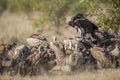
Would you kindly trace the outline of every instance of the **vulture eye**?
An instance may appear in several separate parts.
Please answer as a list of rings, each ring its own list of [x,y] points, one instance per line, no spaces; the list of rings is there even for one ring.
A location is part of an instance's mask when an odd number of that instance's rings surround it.
[[[68,24],[69,25],[73,27],[74,27],[74,23],[71,21],[69,21]]]

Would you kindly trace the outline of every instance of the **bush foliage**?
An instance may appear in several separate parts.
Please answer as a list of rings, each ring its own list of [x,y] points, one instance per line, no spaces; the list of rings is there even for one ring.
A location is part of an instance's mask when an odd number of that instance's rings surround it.
[[[37,11],[41,13],[41,18],[35,21],[35,26],[40,27],[42,27],[39,25],[45,26],[46,24],[46,22],[58,28],[64,24],[67,16],[72,16],[79,12],[79,13],[83,13],[87,17],[97,17],[92,21],[100,27],[102,27],[106,29],[115,29],[120,32],[120,0],[0,0],[0,13],[1,13],[5,10],[9,10],[9,11],[17,13],[20,12],[29,13]]]

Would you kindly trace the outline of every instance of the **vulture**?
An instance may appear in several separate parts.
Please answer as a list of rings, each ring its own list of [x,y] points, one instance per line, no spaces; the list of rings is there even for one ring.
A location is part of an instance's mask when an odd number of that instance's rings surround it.
[[[107,68],[111,67],[111,57],[108,52],[104,50],[104,48],[99,47],[95,46],[94,47],[90,49],[92,55],[97,61],[99,69],[100,68]]]
[[[25,59],[31,52],[29,48],[25,45],[21,45],[17,47],[16,46],[13,57],[15,59],[20,58],[18,59],[23,59],[24,58]]]
[[[49,44],[46,38],[42,35],[36,34],[31,35],[29,38],[26,39],[27,43],[31,46],[38,46],[42,44],[43,45],[49,45]]]
[[[120,50],[118,44],[116,42],[114,43],[108,47],[108,50],[110,54],[111,55],[115,57],[120,57]]]
[[[94,34],[97,29],[98,31],[98,27],[86,18],[83,16],[84,15],[79,13],[77,14],[71,19],[72,20],[67,23],[74,28],[78,31],[79,31],[79,28],[81,30],[83,35],[86,35],[87,33],[91,34],[93,38],[95,38],[95,34]]]

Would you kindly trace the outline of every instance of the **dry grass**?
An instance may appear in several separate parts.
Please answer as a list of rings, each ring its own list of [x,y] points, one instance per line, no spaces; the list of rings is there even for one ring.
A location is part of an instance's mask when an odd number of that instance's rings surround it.
[[[26,37],[27,37],[34,33],[38,33],[37,31],[39,30],[40,32],[38,32],[44,35],[50,40],[52,40],[52,36],[59,36],[59,40],[60,38],[61,40],[65,38],[72,37],[73,37],[77,34],[75,30],[72,29],[74,28],[70,28],[66,29],[63,27],[59,28],[62,30],[60,30],[60,34],[55,33],[55,31],[54,27],[48,28],[47,24],[46,26],[45,26],[43,31],[41,33],[41,31],[40,28],[36,29],[33,29],[33,24],[32,26],[33,22],[31,20],[30,22],[28,15],[24,14],[19,14],[11,13],[7,11],[4,12],[4,13],[0,15],[0,42],[2,42],[6,43],[10,42],[14,40],[18,40],[19,43],[25,43],[25,41]],[[33,17],[36,15],[34,14],[32,15],[31,13],[31,17]],[[38,16],[37,14],[36,16]]]
[[[31,32],[32,34],[32,25],[30,21],[29,22],[27,17],[28,16],[26,16],[22,14],[20,15],[21,14],[15,15],[17,14],[12,14],[6,11],[6,12],[3,13],[0,17],[0,39],[1,41],[6,43],[11,41],[15,39],[21,41],[19,42],[23,42],[24,39],[29,35],[30,35]]]
[[[11,76],[13,77],[6,75],[2,76],[1,75],[0,80],[120,80],[120,76],[119,73],[120,75],[120,70],[118,69],[109,69],[105,70],[101,70],[95,71],[91,71],[77,72],[70,73],[68,74],[69,73],[57,72],[52,73],[54,72],[51,73],[53,74],[47,74],[34,76],[30,77],[31,76],[22,77],[18,75],[16,76]]]

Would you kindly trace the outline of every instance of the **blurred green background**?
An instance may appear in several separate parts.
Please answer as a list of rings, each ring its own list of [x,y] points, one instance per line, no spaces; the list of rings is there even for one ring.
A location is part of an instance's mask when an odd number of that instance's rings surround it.
[[[8,10],[14,13],[24,13],[31,14],[29,13],[37,11],[41,12],[41,18],[36,20],[35,19],[34,27],[41,27],[38,25],[45,25],[46,22],[51,22],[48,24],[53,25],[58,28],[62,25],[64,25],[66,15],[67,16],[72,16],[79,12],[79,13],[83,13],[85,16],[90,17],[97,17],[95,18],[97,19],[93,20],[99,27],[103,27],[108,29],[112,28],[116,28],[120,30],[120,0],[0,0],[0,13],[5,12],[3,11]]]

